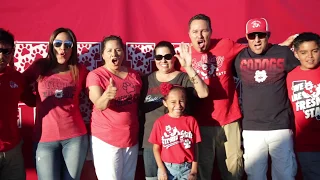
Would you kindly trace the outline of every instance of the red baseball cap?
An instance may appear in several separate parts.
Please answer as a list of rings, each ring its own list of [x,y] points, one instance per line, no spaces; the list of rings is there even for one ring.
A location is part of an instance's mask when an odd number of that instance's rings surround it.
[[[255,19],[250,19],[246,24],[246,34],[252,33],[255,32],[265,32],[263,33],[269,32],[269,26],[267,20],[264,18],[253,18]]]

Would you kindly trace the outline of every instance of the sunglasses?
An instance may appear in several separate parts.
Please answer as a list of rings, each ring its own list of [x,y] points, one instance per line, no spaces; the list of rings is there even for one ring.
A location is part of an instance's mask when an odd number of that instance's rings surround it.
[[[263,39],[266,38],[268,34],[266,33],[259,32],[255,32],[253,33],[247,34],[248,39],[252,40],[256,38],[257,36],[259,39]]]
[[[56,47],[61,47],[63,43],[65,45],[63,46],[67,49],[69,49],[73,47],[73,42],[69,40],[64,41],[60,40],[54,40],[53,42],[53,46]]]
[[[164,55],[155,55],[155,60],[163,60],[161,59],[165,58],[165,60],[171,60],[173,56],[172,54],[168,54]]]
[[[4,54],[5,55],[9,55],[12,51],[12,49],[8,49],[0,48],[0,53]]]

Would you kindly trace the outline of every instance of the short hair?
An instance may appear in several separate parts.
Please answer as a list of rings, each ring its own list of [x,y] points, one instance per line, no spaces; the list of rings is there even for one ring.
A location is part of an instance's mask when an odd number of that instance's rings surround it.
[[[314,42],[318,45],[316,46],[320,47],[320,36],[318,34],[310,32],[304,32],[300,34],[294,39],[293,44],[294,49],[299,49],[300,45],[305,42],[315,41]]]
[[[11,45],[12,49],[14,46],[14,38],[13,34],[6,30],[2,28],[0,28],[0,43],[7,44],[7,45]]]
[[[175,51],[174,47],[170,42],[166,41],[161,41],[157,43],[154,49],[154,55],[155,57],[157,48],[163,47],[167,47],[170,51],[171,54],[174,55],[176,54]]]
[[[189,20],[188,26],[189,24],[189,28],[190,30],[191,23],[195,20],[202,20],[206,21],[209,27],[210,31],[212,31],[211,24],[211,20],[207,15],[203,14],[198,14],[194,16]]]

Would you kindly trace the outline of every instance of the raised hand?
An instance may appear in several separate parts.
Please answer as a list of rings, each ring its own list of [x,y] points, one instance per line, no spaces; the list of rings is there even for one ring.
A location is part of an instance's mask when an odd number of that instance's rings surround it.
[[[293,40],[300,34],[295,34],[290,36],[289,36],[286,40],[278,45],[282,46],[291,46],[293,42]]]
[[[184,43],[182,42],[179,47],[180,49],[180,55],[176,54],[175,56],[179,61],[182,67],[191,67],[192,65],[191,47],[188,43]]]
[[[114,99],[116,95],[117,89],[115,86],[114,82],[112,78],[110,78],[109,81],[110,82],[105,92],[107,96],[108,99]]]

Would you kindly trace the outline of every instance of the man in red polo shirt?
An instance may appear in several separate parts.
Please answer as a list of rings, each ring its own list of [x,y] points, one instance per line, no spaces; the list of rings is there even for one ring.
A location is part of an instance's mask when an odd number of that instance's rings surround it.
[[[19,131],[17,124],[17,112],[19,100],[22,95],[24,91],[25,82],[23,76],[10,65],[11,62],[13,62],[14,46],[14,39],[13,35],[9,32],[5,30],[0,28],[0,98],[2,103],[0,105],[0,180],[22,180],[26,179],[23,157],[21,149],[22,144],[22,140],[20,136]],[[30,98],[33,96],[29,96]]]

